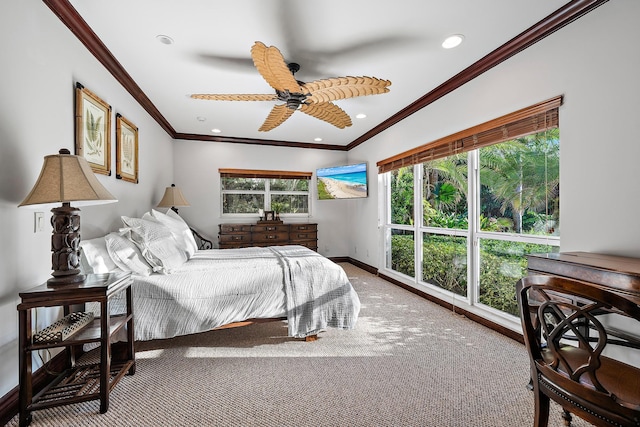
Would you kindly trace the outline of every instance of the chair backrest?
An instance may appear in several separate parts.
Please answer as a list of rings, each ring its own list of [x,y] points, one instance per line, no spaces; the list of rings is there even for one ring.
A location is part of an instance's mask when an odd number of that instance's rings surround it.
[[[602,419],[613,420],[620,425],[640,425],[640,369],[607,356],[606,348],[612,344],[636,350],[640,347],[640,338],[607,326],[616,323],[615,317],[622,317],[633,331],[640,331],[640,308],[634,302],[608,290],[580,281],[551,276],[529,276],[520,280],[517,285],[517,294],[524,336],[531,362],[531,373],[535,388],[559,403],[566,409],[598,425],[610,425]]]

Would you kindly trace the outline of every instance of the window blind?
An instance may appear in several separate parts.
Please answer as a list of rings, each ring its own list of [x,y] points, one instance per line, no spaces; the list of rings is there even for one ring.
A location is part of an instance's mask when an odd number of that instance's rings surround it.
[[[259,170],[235,169],[226,169],[220,168],[219,171],[221,177],[240,178],[256,178],[279,179],[306,179],[311,180],[312,172],[281,171]]]
[[[531,106],[442,138],[389,158],[377,162],[379,174],[404,167],[476,149],[539,132],[559,126],[559,107],[562,103],[562,95]]]

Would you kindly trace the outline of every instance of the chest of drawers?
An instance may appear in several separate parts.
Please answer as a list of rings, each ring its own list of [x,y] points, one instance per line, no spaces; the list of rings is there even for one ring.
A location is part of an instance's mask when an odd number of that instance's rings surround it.
[[[219,224],[219,249],[237,248],[255,246],[274,246],[295,244],[305,246],[313,250],[317,250],[317,224],[307,224],[257,223],[259,224]]]

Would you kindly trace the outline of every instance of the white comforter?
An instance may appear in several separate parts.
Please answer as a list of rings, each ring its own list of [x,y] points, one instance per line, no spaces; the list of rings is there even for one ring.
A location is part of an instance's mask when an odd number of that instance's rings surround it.
[[[230,323],[255,318],[287,317],[288,322],[288,335],[294,337],[303,337],[314,334],[328,327],[349,329],[355,326],[361,302],[342,268],[315,252],[301,246],[279,246],[270,248],[216,249],[199,251],[178,270],[169,275],[153,274],[147,277],[135,276],[132,288],[136,340],[146,340],[167,338],[206,331]],[[121,304],[121,300],[115,301],[111,311]]]

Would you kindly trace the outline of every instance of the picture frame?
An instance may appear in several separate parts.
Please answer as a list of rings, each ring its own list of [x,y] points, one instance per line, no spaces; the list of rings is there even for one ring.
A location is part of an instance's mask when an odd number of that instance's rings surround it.
[[[94,173],[111,176],[111,106],[77,81],[75,89],[75,154],[84,157],[91,167]]]
[[[116,117],[116,178],[121,180],[138,184],[138,129],[135,125],[117,112]]]
[[[275,219],[275,212],[273,211],[264,211],[264,220],[267,221],[274,221]]]

